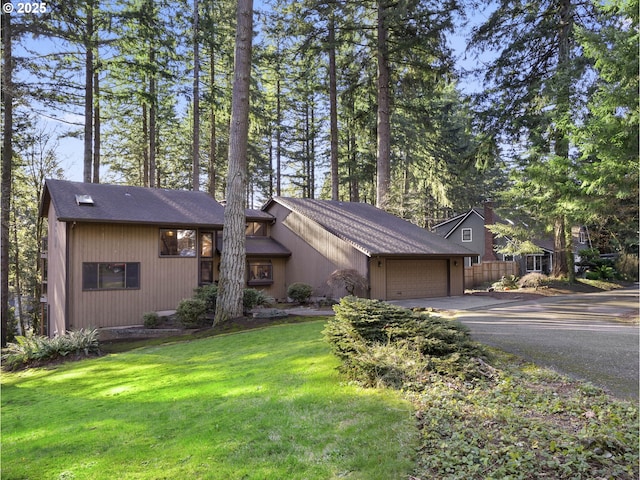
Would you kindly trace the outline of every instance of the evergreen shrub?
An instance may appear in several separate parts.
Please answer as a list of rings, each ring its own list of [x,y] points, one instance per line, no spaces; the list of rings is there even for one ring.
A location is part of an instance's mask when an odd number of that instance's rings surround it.
[[[218,286],[214,284],[202,286],[195,289],[194,298],[202,300],[206,302],[207,312],[211,313],[215,312],[218,290]]]
[[[303,304],[308,302],[313,292],[313,288],[311,285],[301,282],[295,282],[290,285],[287,290],[287,296],[296,302]]]
[[[269,306],[274,304],[275,300],[271,297],[265,294],[263,291],[251,288],[246,288],[243,292],[243,308],[245,312],[247,312],[252,309],[258,306]]]
[[[189,298],[181,301],[178,305],[176,312],[179,320],[185,328],[197,328],[206,326],[207,322],[206,315],[208,307],[206,301],[199,298]]]
[[[426,314],[421,314],[377,300],[362,299],[354,297],[344,297],[339,304],[334,306],[335,316],[328,321],[323,333],[332,350],[342,361],[341,370],[355,380],[369,386],[385,385],[390,387],[420,389],[420,385],[427,381],[431,374],[449,375],[466,378],[482,375],[482,367],[486,365],[482,359],[485,354],[479,345],[471,340],[466,329],[458,323]]]
[[[145,328],[155,328],[159,326],[160,320],[159,315],[155,312],[148,312],[143,315],[143,323]]]

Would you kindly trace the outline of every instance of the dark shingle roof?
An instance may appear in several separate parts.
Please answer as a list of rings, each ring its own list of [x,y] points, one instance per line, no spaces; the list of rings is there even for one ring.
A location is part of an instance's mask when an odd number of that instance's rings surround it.
[[[204,192],[147,188],[118,185],[96,184],[47,179],[39,213],[43,216],[47,216],[49,203],[53,202],[58,221],[73,221],[109,223],[122,223],[149,224],[169,226],[212,227],[222,227],[224,220],[224,207]],[[93,201],[93,205],[78,205],[75,195],[89,195]]]
[[[252,256],[279,257],[290,257],[291,253],[287,248],[275,240],[269,237],[249,237],[251,236],[245,238],[245,250],[247,255]],[[217,234],[216,244],[218,251],[223,251],[223,236],[221,232]]]
[[[369,256],[380,255],[454,255],[472,256],[477,254],[407,221],[368,204],[361,203],[277,197],[272,200],[312,220],[328,231],[348,242]],[[269,203],[263,207],[268,209]]]

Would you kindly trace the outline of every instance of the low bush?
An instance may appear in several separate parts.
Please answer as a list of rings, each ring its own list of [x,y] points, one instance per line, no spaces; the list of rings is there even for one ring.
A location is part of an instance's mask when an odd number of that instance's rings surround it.
[[[592,271],[589,271],[585,272],[585,278],[588,280],[600,280],[600,276],[598,272]]]
[[[3,367],[13,370],[36,364],[47,362],[71,355],[82,355],[87,356],[99,353],[98,329],[87,330],[81,329],[76,331],[70,331],[65,334],[50,338],[42,336],[17,336],[14,342],[10,343],[2,351],[1,355]]]
[[[532,272],[522,277],[516,284],[521,288],[536,288],[536,289],[549,284],[550,280],[549,277],[543,274],[539,273]]]
[[[215,312],[218,290],[218,286],[214,284],[202,286],[195,289],[194,298],[202,300],[206,303],[207,311],[211,313]]]
[[[176,311],[179,320],[185,328],[199,328],[207,325],[206,313],[208,307],[206,302],[199,298],[183,299],[179,304]]]
[[[342,371],[355,380],[367,386],[384,386],[419,390],[432,373],[468,378],[483,375],[481,366],[486,365],[481,359],[485,354],[479,345],[471,341],[467,331],[462,325],[442,318],[421,314],[377,300],[360,299],[355,297],[345,297],[334,308],[336,316],[328,321],[323,333],[332,350],[342,361]]]
[[[496,290],[514,290],[518,288],[518,277],[514,275],[510,275],[504,276],[499,281],[492,284],[492,288]]]
[[[259,306],[270,306],[274,304],[275,300],[271,297],[265,294],[263,291],[251,288],[246,288],[243,292],[243,306],[245,313],[252,309]]]
[[[155,312],[148,312],[143,315],[143,323],[145,328],[155,328],[159,326],[160,320],[159,315]]]
[[[307,283],[297,282],[290,285],[287,290],[287,296],[297,303],[303,304],[308,302],[313,292],[313,287]]]

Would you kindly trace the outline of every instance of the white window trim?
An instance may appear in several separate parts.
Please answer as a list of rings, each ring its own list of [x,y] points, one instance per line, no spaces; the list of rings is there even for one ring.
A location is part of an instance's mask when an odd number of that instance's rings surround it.
[[[462,228],[461,235],[462,242],[472,242],[472,228]],[[469,233],[469,238],[467,241],[465,238],[465,232],[468,231]]]

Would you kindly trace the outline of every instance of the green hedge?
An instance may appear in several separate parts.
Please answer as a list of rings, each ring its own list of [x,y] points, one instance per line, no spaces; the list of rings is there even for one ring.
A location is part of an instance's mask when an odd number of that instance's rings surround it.
[[[483,375],[485,363],[482,359],[486,354],[479,345],[471,340],[466,329],[456,322],[425,314],[421,314],[377,300],[370,300],[353,297],[345,297],[334,308],[336,315],[328,321],[323,333],[332,350],[342,361],[342,371],[354,379],[368,386],[384,385],[396,388],[407,388],[420,389],[420,384],[426,381],[431,374],[450,375],[466,378]]]

